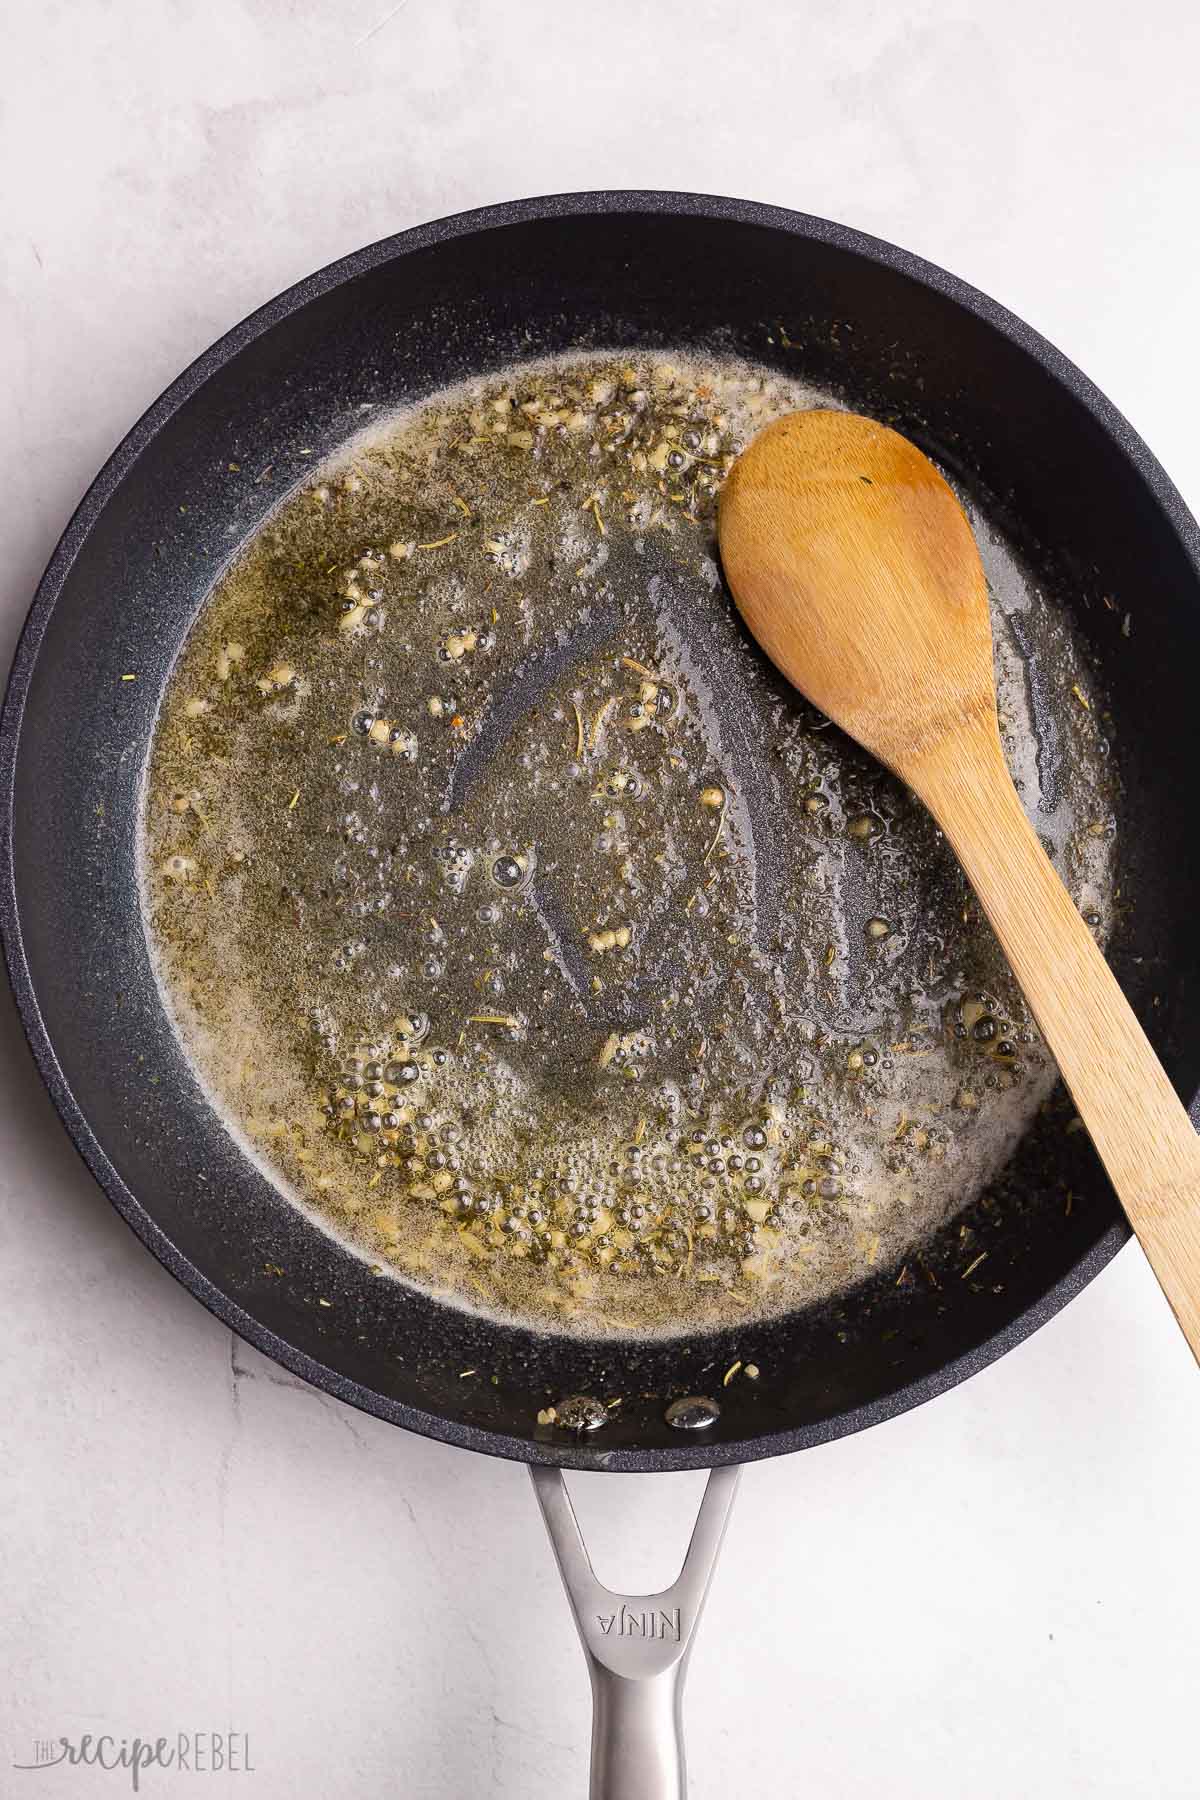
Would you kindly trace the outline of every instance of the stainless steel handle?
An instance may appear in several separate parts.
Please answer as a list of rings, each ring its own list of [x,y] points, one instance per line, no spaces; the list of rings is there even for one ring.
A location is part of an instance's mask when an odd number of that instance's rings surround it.
[[[612,1592],[597,1580],[560,1469],[533,1464],[530,1473],[578,1629],[590,1675],[593,1698],[590,1800],[686,1800],[686,1777],[682,1730],[682,1694],[687,1662],[729,1516],[740,1472],[738,1467],[719,1467],[710,1473],[684,1563],[676,1583],[659,1594],[640,1596]]]

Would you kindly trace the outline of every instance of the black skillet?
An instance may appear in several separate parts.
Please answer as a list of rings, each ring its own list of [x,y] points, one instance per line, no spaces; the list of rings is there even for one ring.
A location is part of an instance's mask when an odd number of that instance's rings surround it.
[[[313,276],[239,325],[188,369],[133,429],[89,491],[48,565],[18,649],[0,730],[0,919],[12,983],[37,1062],[73,1139],[114,1204],[157,1257],[230,1327],[293,1371],[350,1403],[452,1444],[548,1466],[644,1471],[735,1464],[825,1441],[905,1410],[980,1369],[1051,1316],[1111,1258],[1128,1233],[1083,1133],[1065,1131],[1069,1110],[1052,1105],[994,1189],[926,1247],[918,1274],[889,1270],[834,1304],[740,1332],[673,1342],[586,1342],[484,1321],[377,1276],[293,1209],[241,1151],[204,1098],[172,1032],[151,972],[134,879],[138,797],[147,746],[165,679],[197,609],[230,556],[309,467],[362,425],[363,409],[405,402],[512,361],[583,347],[683,345],[739,353],[802,375],[900,427],[1001,514],[1039,576],[1074,600],[1108,700],[1124,791],[1120,862],[1124,909],[1110,955],[1177,1087],[1190,1098],[1200,1076],[1200,860],[1189,855],[1200,752],[1193,672],[1200,664],[1200,532],[1162,470],[1122,417],[1059,352],[993,302],[931,265],[832,223],[750,203],[674,194],[600,193],[521,202],[437,222],[367,248]],[[678,1671],[692,1620],[665,1607],[597,1630]],[[570,1394],[624,1397],[594,1433],[537,1426],[536,1412]],[[690,1395],[719,1399],[719,1417],[690,1431],[668,1421],[671,1401]],[[551,1478],[540,1490],[569,1576],[570,1530]],[[738,1357],[761,1367],[761,1380],[721,1386],[721,1372]]]

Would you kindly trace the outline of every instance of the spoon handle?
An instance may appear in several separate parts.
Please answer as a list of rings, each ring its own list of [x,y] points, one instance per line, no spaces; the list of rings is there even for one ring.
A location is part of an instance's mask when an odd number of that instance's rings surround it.
[[[1118,983],[1047,856],[1011,781],[998,741],[938,759],[923,771],[919,792],[949,840],[994,929],[1126,1213],[1193,1352],[1200,1363],[1200,1139]]]

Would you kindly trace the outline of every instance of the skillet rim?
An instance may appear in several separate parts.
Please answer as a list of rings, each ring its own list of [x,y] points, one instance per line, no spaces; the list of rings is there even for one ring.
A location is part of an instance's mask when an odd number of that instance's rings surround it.
[[[938,266],[883,240],[817,216],[752,201],[672,191],[600,190],[527,198],[454,214],[379,240],[307,276],[241,320],[183,370],[126,434],[79,502],[49,560],[18,638],[0,719],[0,938],[22,1026],[43,1081],[72,1141],[113,1206],[160,1263],[228,1328],[302,1379],[357,1408],[430,1438],[512,1460],[571,1468],[650,1472],[754,1461],[821,1444],[899,1415],[949,1389],[995,1361],[1045,1323],[1097,1275],[1131,1234],[1123,1219],[1113,1220],[1077,1261],[1037,1299],[982,1343],[883,1397],[811,1424],[734,1441],[603,1452],[582,1442],[558,1443],[523,1438],[403,1404],[341,1374],[279,1337],[226,1295],[180,1252],[119,1175],[95,1136],[57,1060],[28,967],[16,894],[13,837],[16,771],[22,721],[38,655],[60,592],[89,534],[134,464],[151,449],[160,430],[213,373],[275,325],[312,300],[388,261],[449,241],[515,224],[601,215],[664,215],[747,224],[819,242],[900,274],[933,291],[1005,337],[1073,396],[1138,474],[1200,581],[1200,528],[1164,470],[1137,432],[1099,389],[1049,341],[987,295]]]

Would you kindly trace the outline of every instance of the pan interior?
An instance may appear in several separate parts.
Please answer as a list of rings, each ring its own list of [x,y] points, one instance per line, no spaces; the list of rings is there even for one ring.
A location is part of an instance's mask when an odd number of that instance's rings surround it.
[[[296,1211],[225,1129],[184,1054],[151,967],[137,899],[140,780],[162,694],[197,611],[223,568],[285,496],[362,429],[364,408],[389,410],[520,361],[618,347],[747,357],[895,424],[936,456],[1018,549],[1034,585],[1068,597],[1115,740],[1124,789],[1119,908],[1109,953],[1181,1090],[1195,1087],[1198,866],[1177,850],[1190,839],[1198,745],[1190,686],[1198,639],[1193,525],[1142,445],[1074,370],[987,302],[893,251],[798,217],[712,201],[601,198],[514,208],[380,245],[285,298],[220,344],[138,427],[87,499],[47,575],[18,664],[5,717],[12,876],[5,935],[19,1001],[56,1101],[108,1191],[146,1241],[215,1311],[296,1370],[398,1422],[489,1451],[594,1466],[652,1468],[768,1453],[838,1434],[924,1397],[987,1360],[1059,1305],[1122,1240],[1113,1201],[1067,1105],[1053,1101],[996,1186],[929,1243],[921,1271],[865,1279],[824,1305],[712,1334],[599,1342],[496,1322],[388,1280]],[[620,1402],[601,1431],[576,1438],[536,1424],[536,1412],[575,1392]],[[666,1405],[681,1393],[718,1396],[721,1416],[699,1442],[665,1423]],[[722,1378],[735,1362],[760,1368],[759,1382]]]
[[[150,758],[143,888],[161,981],[215,1102],[294,1197],[386,1274],[495,1315],[597,1338],[741,1328],[817,1305],[875,1275],[905,1280],[928,1237],[987,1186],[1048,1097],[1056,1074],[994,940],[943,842],[913,797],[788,690],[745,636],[717,567],[714,517],[720,482],[742,443],[772,417],[831,399],[758,365],[633,352],[522,364],[369,429],[300,487],[237,560],[206,605],[171,679]],[[996,528],[974,508],[992,584],[1001,726],[1026,803],[1102,942],[1113,917],[1115,771],[1101,699],[1064,607],[1042,594]]]

